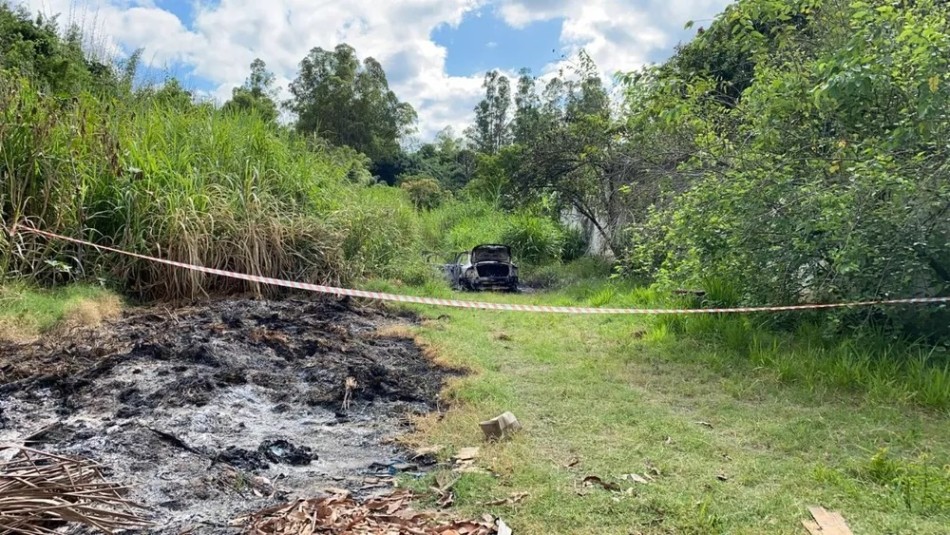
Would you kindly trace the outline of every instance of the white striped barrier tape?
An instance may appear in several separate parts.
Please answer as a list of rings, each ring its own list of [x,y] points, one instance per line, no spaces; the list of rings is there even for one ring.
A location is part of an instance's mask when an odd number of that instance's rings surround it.
[[[931,304],[950,303],[950,297],[934,297],[872,300],[841,303],[746,307],[687,309],[662,309],[574,307],[497,303],[456,300],[393,294],[305,283],[215,269],[144,255],[28,227],[14,225],[10,235],[14,235],[18,230],[54,239],[62,240],[140,259],[204,273],[265,284],[340,296],[364,298],[373,300],[472,309],[582,315],[664,315],[781,312],[864,307],[869,306]]]

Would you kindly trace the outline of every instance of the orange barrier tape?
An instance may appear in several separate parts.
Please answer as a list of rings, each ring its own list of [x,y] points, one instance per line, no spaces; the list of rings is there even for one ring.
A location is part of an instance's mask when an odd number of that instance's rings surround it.
[[[950,297],[935,297],[875,300],[843,303],[748,307],[690,309],[660,309],[571,307],[497,303],[444,299],[375,292],[298,282],[208,268],[126,251],[28,227],[14,225],[11,234],[20,231],[66,241],[149,261],[204,273],[265,284],[334,295],[364,298],[375,300],[474,309],[543,313],[601,315],[664,315],[780,312],[911,304],[937,304],[950,302]]]

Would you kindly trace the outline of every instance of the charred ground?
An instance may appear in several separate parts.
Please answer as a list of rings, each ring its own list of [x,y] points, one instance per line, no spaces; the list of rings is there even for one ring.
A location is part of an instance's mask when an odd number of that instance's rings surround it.
[[[159,531],[174,532],[197,527],[200,532],[227,531],[226,524],[234,516],[289,497],[316,492],[322,486],[365,488],[363,474],[401,456],[399,450],[387,441],[405,425],[407,415],[435,410],[444,379],[457,371],[440,368],[427,359],[411,339],[378,335],[379,327],[412,320],[373,309],[359,309],[334,301],[263,301],[242,299],[215,301],[187,308],[138,310],[97,329],[77,330],[31,344],[2,344],[0,352],[0,441],[27,441],[31,446],[92,458],[114,471],[113,476],[133,486],[132,498],[152,508]],[[342,408],[350,377],[349,409]]]

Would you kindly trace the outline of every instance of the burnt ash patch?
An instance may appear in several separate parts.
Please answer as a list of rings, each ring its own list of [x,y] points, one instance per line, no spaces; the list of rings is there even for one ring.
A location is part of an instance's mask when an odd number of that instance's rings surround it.
[[[357,310],[336,301],[266,301],[235,299],[176,309],[136,311],[111,324],[29,344],[0,343],[0,441],[27,440],[31,446],[95,459],[113,471],[113,476],[133,485],[133,498],[155,509],[156,533],[176,533],[195,524],[207,527],[200,532],[228,534],[227,521],[238,513],[257,509],[292,495],[304,496],[323,486],[359,487],[360,474],[377,461],[397,458],[401,453],[385,440],[403,431],[407,415],[435,410],[444,380],[458,371],[441,368],[429,361],[410,339],[376,336],[378,327],[406,320],[375,309]],[[256,476],[274,484],[270,491],[246,487]],[[348,378],[355,380],[347,412],[341,413]]]

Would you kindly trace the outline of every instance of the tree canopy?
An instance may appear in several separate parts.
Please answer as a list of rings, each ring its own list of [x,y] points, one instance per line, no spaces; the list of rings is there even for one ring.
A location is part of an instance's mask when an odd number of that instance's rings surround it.
[[[411,131],[417,117],[409,103],[401,102],[389,87],[385,73],[379,62],[370,57],[360,60],[354,48],[341,43],[331,51],[316,47],[301,61],[299,74],[290,85],[291,98],[285,106],[296,115],[296,129],[301,133],[317,135],[336,145],[349,146],[367,155],[376,163],[391,162],[401,154],[400,139]]]
[[[265,62],[258,58],[253,61],[250,66],[251,71],[243,86],[233,88],[232,98],[222,106],[225,111],[237,111],[258,113],[266,122],[274,122],[278,116],[278,108],[275,100],[276,90],[274,86],[275,80],[274,74],[267,70]]]

